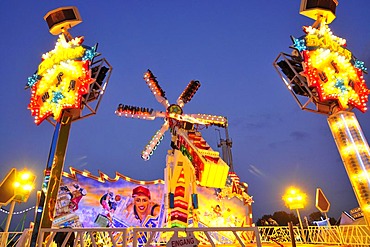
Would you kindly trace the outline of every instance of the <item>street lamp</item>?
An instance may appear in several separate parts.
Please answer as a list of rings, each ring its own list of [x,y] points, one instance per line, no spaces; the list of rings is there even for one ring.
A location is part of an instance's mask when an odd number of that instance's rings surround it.
[[[299,190],[298,188],[293,187],[289,187],[286,192],[283,196],[282,198],[289,209],[293,210],[295,209],[297,213],[303,238],[305,242],[305,235],[304,233],[302,221],[300,216],[299,209],[303,209],[305,207],[307,200],[307,195]]]
[[[1,193],[0,193],[3,198],[0,201],[0,205],[6,205],[11,201],[9,212],[4,230],[5,236],[2,238],[0,246],[6,246],[8,237],[8,233],[10,224],[14,210],[15,204],[16,202],[20,203],[27,202],[31,192],[33,189],[36,176],[29,171],[25,169],[21,171],[17,171],[14,167],[11,170],[2,182],[0,186]]]
[[[15,203],[18,202],[18,203],[27,202],[28,198],[29,198],[30,194],[34,187],[34,183],[36,178],[36,176],[29,171],[25,169],[19,172],[16,169],[14,179],[12,186],[14,190],[14,196],[11,202],[9,213],[4,231],[4,232],[8,232],[9,227],[14,209]]]
[[[15,190],[15,197],[13,201],[19,202],[19,203],[27,201],[29,197],[31,192],[34,188],[34,184],[35,182],[36,176],[29,171],[25,169],[17,173],[16,178],[13,185]]]

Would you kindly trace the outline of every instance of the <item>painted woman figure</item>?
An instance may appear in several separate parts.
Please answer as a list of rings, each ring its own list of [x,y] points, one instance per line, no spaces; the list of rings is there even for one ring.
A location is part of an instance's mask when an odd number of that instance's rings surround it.
[[[130,213],[130,212],[134,214],[135,218],[141,222],[139,223],[144,223],[148,216],[154,216],[154,217],[158,215],[160,211],[160,205],[151,201],[151,197],[149,189],[142,186],[137,186],[139,187],[134,188],[132,193],[133,203],[132,203],[128,205],[126,210]]]

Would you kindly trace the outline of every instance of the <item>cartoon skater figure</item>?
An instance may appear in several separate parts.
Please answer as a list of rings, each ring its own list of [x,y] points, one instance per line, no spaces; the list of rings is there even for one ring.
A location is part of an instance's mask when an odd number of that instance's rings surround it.
[[[67,194],[69,201],[69,209],[71,209],[74,211],[76,211],[78,209],[78,205],[82,198],[82,197],[87,195],[87,191],[83,188],[82,188],[77,184],[73,184],[73,186],[75,189],[76,190],[72,191],[65,185],[60,187],[60,191],[63,193]]]
[[[100,203],[107,215],[108,216],[110,211],[110,207],[109,204],[110,200],[114,197],[114,193],[113,192],[109,192],[105,194],[101,197],[100,202]]]
[[[121,200],[121,196],[117,194],[117,195],[114,196],[114,200],[113,198],[110,199],[108,203],[110,211],[109,209],[110,213],[114,214],[113,213],[116,211],[118,205]]]
[[[60,189],[61,192],[67,194],[68,196],[69,201],[71,198],[72,200],[73,195],[69,188],[65,185],[63,186],[61,186]]]
[[[70,207],[73,211],[76,211],[78,208],[79,202],[81,201],[82,197],[87,195],[87,191],[83,188],[82,188],[77,184],[73,184],[73,186],[75,189],[76,190],[72,191],[72,197]]]

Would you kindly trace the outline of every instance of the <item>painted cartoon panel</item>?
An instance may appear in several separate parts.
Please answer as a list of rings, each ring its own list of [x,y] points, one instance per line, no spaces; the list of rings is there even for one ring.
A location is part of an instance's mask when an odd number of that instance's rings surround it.
[[[200,227],[246,227],[252,225],[252,209],[251,205],[253,202],[253,198],[247,194],[248,185],[239,181],[239,177],[234,173],[230,172],[227,179],[225,187],[221,189],[217,189],[198,186],[197,190],[199,201],[199,208],[191,211],[189,226]],[[228,243],[230,244],[235,243],[235,235],[230,232],[209,232],[210,235],[215,243]],[[251,239],[250,233],[243,232],[240,237],[246,240]],[[208,238],[202,233],[196,233],[196,237],[200,240]]]
[[[115,178],[110,178],[105,174],[99,172],[99,176],[95,176],[86,171],[80,171],[71,167],[71,173],[64,172],[58,196],[53,224],[54,227],[128,227],[132,226],[143,227],[166,227],[165,194],[165,185],[163,180],[139,181],[117,173]],[[217,189],[197,186],[199,205],[198,209],[190,208],[189,212],[189,226],[200,227],[237,227],[248,226],[252,225],[251,210],[252,197],[247,194],[247,184],[239,182],[237,174],[229,174],[226,186],[222,189]]]
[[[119,174],[113,179],[107,178],[105,174],[100,177],[94,177],[87,173],[72,169],[72,175],[64,173],[58,195],[53,226],[66,227],[126,227],[131,226],[154,227],[162,227],[164,222],[164,205],[163,201],[164,195],[164,183],[160,180],[144,182],[131,179]]]

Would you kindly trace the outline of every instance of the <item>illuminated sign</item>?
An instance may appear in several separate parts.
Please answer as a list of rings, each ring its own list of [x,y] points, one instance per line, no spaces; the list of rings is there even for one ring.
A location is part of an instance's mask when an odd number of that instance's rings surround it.
[[[42,56],[42,62],[39,64],[37,72],[28,79],[27,87],[31,87],[31,99],[28,107],[35,119],[35,122],[38,126],[42,121],[52,115],[55,121],[59,121],[61,114],[64,109],[79,109],[81,106],[81,100],[82,96],[88,93],[89,86],[93,81],[90,68],[91,62],[96,55],[96,47],[90,47],[82,45],[83,41],[83,37],[77,37],[69,41],[65,39],[64,35],[60,35],[58,40],[54,49]]]
[[[316,90],[321,102],[333,100],[338,101],[339,107],[343,110],[348,109],[350,105],[358,109],[364,113],[367,109],[366,104],[368,100],[369,89],[367,89],[363,74],[367,69],[362,61],[356,59],[346,47],[346,40],[339,37],[335,36],[327,25],[322,24],[317,28],[310,26],[302,28],[307,35],[299,38],[292,38],[294,43],[293,48],[297,49],[302,55],[304,60],[303,63],[304,68],[303,75],[307,78],[308,86]]]

